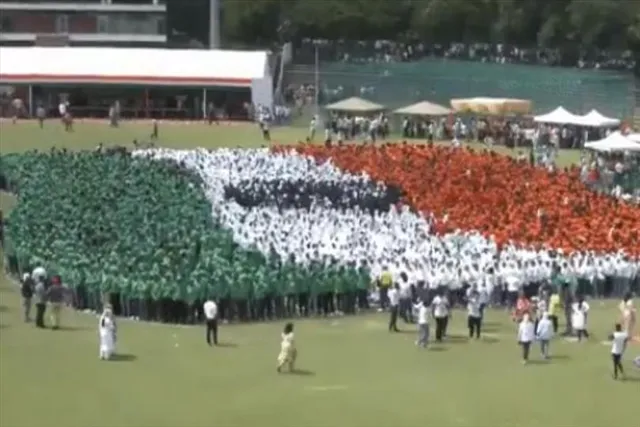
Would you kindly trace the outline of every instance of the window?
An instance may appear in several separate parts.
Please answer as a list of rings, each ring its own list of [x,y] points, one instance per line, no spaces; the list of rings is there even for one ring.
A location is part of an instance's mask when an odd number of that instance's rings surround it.
[[[56,33],[68,33],[69,31],[69,16],[67,15],[57,15],[55,25]]]
[[[97,29],[98,33],[109,33],[109,17],[105,15],[99,15],[97,18]]]

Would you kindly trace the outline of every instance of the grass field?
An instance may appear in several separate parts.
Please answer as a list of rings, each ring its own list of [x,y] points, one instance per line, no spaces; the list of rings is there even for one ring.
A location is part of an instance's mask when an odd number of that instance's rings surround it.
[[[638,344],[628,349],[625,366],[631,377],[627,382],[614,382],[610,374],[609,346],[603,344],[616,316],[616,302],[593,302],[589,322],[594,337],[587,343],[577,344],[558,339],[552,345],[553,360],[542,364],[535,349],[536,363],[521,366],[513,325],[504,311],[488,311],[486,340],[468,343],[464,338],[464,312],[454,313],[451,341],[426,351],[414,347],[414,327],[405,325],[405,333],[389,335],[384,314],[298,321],[296,333],[300,354],[298,375],[276,374],[275,365],[282,323],[221,326],[221,347],[212,349],[204,344],[204,328],[161,325],[120,320],[118,339],[120,361],[99,362],[96,317],[66,310],[61,331],[39,330],[22,321],[16,286],[3,275],[0,279],[0,427],[86,427],[257,426],[268,427],[449,426],[472,427],[603,426],[632,427],[640,425],[640,371],[628,362],[640,353]],[[127,143],[148,133],[148,126],[126,124],[120,129],[110,129],[105,125],[78,124],[74,134],[67,134],[52,122],[43,132],[32,124],[0,124],[0,148],[3,153],[55,146],[87,150],[99,143]],[[256,128],[244,126],[166,126],[161,127],[161,145],[175,147],[258,146],[261,142]],[[281,129],[274,132],[275,141],[290,142],[304,137],[304,130]],[[15,200],[4,194],[0,199],[2,210],[8,211]]]

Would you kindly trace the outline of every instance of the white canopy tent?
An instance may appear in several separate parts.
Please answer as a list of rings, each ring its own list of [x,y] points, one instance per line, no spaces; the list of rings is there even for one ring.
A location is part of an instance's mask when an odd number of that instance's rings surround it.
[[[332,111],[357,112],[358,113],[369,113],[382,111],[386,108],[384,106],[361,98],[356,97],[352,97],[326,106],[325,109]]]
[[[633,133],[628,135],[627,134],[627,138],[632,141],[635,142],[640,143],[640,133]]]
[[[585,144],[585,148],[597,151],[606,152],[622,152],[626,151],[633,152],[640,152],[640,143],[631,140],[623,135],[619,132],[612,132],[611,134],[602,140],[590,142]]]
[[[620,125],[621,121],[618,119],[607,117],[598,112],[597,110],[593,109],[587,114],[583,116],[579,116],[582,121],[581,125],[585,126],[594,127],[614,127]]]
[[[394,112],[395,114],[411,116],[445,116],[451,113],[451,110],[443,106],[427,101],[423,101],[395,110]]]
[[[562,125],[567,124],[581,125],[583,121],[581,116],[577,116],[560,106],[554,110],[546,114],[540,115],[534,117],[534,122],[538,123],[551,124],[558,124]]]

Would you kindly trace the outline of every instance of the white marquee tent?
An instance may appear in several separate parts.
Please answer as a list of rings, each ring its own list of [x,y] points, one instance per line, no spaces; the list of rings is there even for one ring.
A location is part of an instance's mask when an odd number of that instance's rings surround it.
[[[640,143],[633,141],[616,131],[611,133],[611,134],[602,140],[590,142],[585,144],[585,148],[597,151],[608,152],[622,152],[626,151],[633,152],[640,152]]]
[[[620,125],[621,121],[618,119],[607,117],[603,115],[594,109],[587,114],[583,116],[579,116],[583,122],[581,123],[583,126],[596,127],[614,127]]]
[[[559,125],[569,124],[580,125],[583,121],[581,116],[577,116],[560,106],[554,110],[546,114],[540,115],[534,117],[534,122],[538,123],[553,124],[561,124]]]
[[[15,84],[33,85],[46,84],[85,85],[175,86],[204,88],[218,87],[240,87],[250,89],[252,104],[273,105],[273,83],[266,51],[202,50],[132,48],[81,47],[0,47],[0,85]]]
[[[627,135],[627,138],[635,142],[640,143],[640,133],[634,133]]]

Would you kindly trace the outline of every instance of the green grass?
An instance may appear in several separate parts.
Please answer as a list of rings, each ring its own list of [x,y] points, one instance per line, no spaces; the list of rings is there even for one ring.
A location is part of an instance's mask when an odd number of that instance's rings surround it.
[[[513,325],[504,311],[490,311],[487,316],[489,340],[465,343],[462,338],[425,352],[414,347],[414,327],[406,326],[406,333],[392,335],[386,332],[386,314],[375,314],[348,318],[316,319],[297,322],[297,340],[300,353],[299,367],[306,375],[277,375],[274,368],[282,322],[221,326],[221,341],[228,345],[210,350],[204,343],[204,328],[160,325],[119,320],[118,352],[130,356],[126,361],[99,362],[96,321],[92,315],[65,311],[62,331],[39,330],[21,320],[20,301],[13,282],[0,275],[0,427],[175,426],[260,426],[264,427],[451,426],[531,426],[630,427],[640,425],[638,406],[640,372],[628,362],[640,353],[637,344],[627,354],[626,367],[636,380],[616,383],[610,377],[609,347],[602,344],[616,316],[615,303],[594,303],[589,323],[595,338],[581,345],[558,340],[551,347],[557,358],[547,364],[521,365]],[[77,124],[75,133],[66,134],[52,121],[43,132],[31,123],[0,124],[0,149],[2,153],[55,146],[90,150],[99,142],[124,144],[148,134],[148,126],[125,124],[118,130],[103,125]],[[162,126],[160,145],[175,147],[260,146],[260,137],[254,126],[193,126]],[[290,143],[304,136],[304,129],[275,129],[274,140]],[[464,312],[455,312],[452,333],[464,335]],[[16,200],[7,195],[0,195],[0,206],[6,213]]]
[[[282,323],[221,326],[222,347],[211,349],[204,344],[204,328],[155,325],[119,320],[118,351],[131,359],[125,361],[99,362],[95,316],[65,311],[63,331],[39,330],[21,321],[17,293],[6,289],[11,285],[3,279],[2,292],[0,363],[0,425],[10,427],[47,425],[51,427],[120,426],[315,426],[340,427],[373,426],[567,426],[596,427],[608,425],[624,427],[638,425],[637,402],[640,378],[623,383],[611,380],[609,369],[609,347],[600,343],[615,316],[615,303],[602,307],[596,302],[590,320],[595,339],[585,344],[554,341],[552,351],[557,357],[549,363],[521,366],[513,327],[504,311],[490,311],[487,317],[491,340],[467,343],[460,339],[425,352],[413,346],[413,327],[405,326],[406,333],[388,334],[384,314],[297,322],[299,366],[305,375],[276,374],[274,367]],[[464,332],[463,312],[456,312],[451,331],[460,337]],[[627,361],[626,367],[632,374],[634,369]]]

